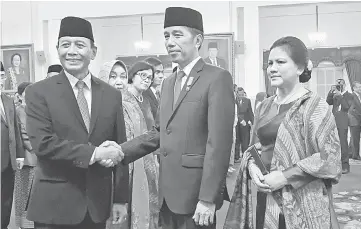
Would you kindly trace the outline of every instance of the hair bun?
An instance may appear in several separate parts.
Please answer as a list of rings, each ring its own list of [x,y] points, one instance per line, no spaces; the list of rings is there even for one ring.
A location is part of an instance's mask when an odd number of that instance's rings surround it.
[[[303,72],[299,77],[299,82],[301,83],[305,83],[309,81],[311,77],[312,70],[310,70],[306,67]]]
[[[307,65],[305,67],[304,71],[299,77],[299,81],[302,83],[308,82],[310,80],[313,67],[313,64],[311,60],[308,60]]]

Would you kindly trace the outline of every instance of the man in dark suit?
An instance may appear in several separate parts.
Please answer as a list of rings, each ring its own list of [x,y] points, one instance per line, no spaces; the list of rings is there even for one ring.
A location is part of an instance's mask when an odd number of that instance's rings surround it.
[[[163,229],[175,229],[216,228],[215,219],[216,212],[222,205],[226,194],[225,185],[231,150],[235,107],[232,76],[228,71],[205,63],[199,55],[199,50],[203,41],[203,30],[202,15],[193,9],[177,7],[166,8],[164,26],[165,46],[172,60],[179,65],[176,71],[162,83],[161,98],[159,113],[159,125],[151,131],[128,142],[121,145],[125,156],[123,163],[129,163],[144,155],[152,152],[160,147],[160,164],[159,195],[161,225]]]
[[[349,157],[347,138],[349,122],[348,121],[348,111],[350,107],[353,98],[352,94],[345,90],[345,81],[342,79],[338,79],[336,83],[329,92],[326,100],[328,104],[333,106],[332,111],[334,115],[338,131],[341,147],[342,172],[345,174],[350,172]]]
[[[126,140],[125,126],[123,116],[121,92],[91,75],[88,68],[90,61],[95,58],[97,49],[94,43],[91,23],[86,20],[74,17],[65,17],[61,22],[57,47],[58,55],[64,70],[59,74],[29,86],[25,98],[26,102],[27,124],[28,134],[38,161],[28,207],[28,219],[34,221],[36,228],[41,228],[104,229],[106,221],[110,215],[112,198],[114,202],[112,207],[114,220],[120,222],[120,215],[125,215],[127,209],[129,176],[127,167],[118,165],[115,170],[108,167],[122,160],[121,152],[113,146],[105,147],[101,144],[107,140],[111,140],[120,143]],[[113,175],[115,183],[112,191]]]
[[[1,124],[1,228],[4,229],[8,227],[10,220],[12,206],[13,200],[14,182],[15,178],[15,172],[18,163],[22,163],[24,160],[25,154],[20,133],[20,129],[19,122],[16,115],[15,105],[13,99],[6,95],[1,92],[0,100]],[[4,68],[1,61],[1,76],[0,83],[1,91],[4,89],[4,82],[6,79]]]
[[[352,84],[354,93],[352,94],[353,98],[349,111],[349,123],[353,147],[352,148],[352,158],[357,160],[361,160],[360,155],[360,144],[361,122],[361,83],[355,80]]]
[[[210,42],[208,45],[208,51],[209,55],[206,59],[205,57],[205,62],[215,66],[220,67],[224,69],[228,69],[226,67],[226,63],[224,59],[218,57],[218,46],[217,42]]]
[[[154,70],[154,77],[153,81],[148,90],[143,93],[143,97],[147,98],[150,103],[151,109],[154,119],[156,119],[157,112],[159,104],[160,96],[159,88],[161,84],[164,77],[164,68],[162,63],[158,58],[152,57],[150,57],[143,60],[153,66]]]
[[[236,103],[237,107],[237,112],[238,120],[236,128],[236,132],[235,155],[235,160],[239,160],[240,158],[240,148],[242,152],[243,154],[247,149],[249,145],[250,141],[250,133],[251,127],[254,121],[254,114],[252,108],[251,101],[245,96],[245,92],[243,88],[238,86],[237,93]]]

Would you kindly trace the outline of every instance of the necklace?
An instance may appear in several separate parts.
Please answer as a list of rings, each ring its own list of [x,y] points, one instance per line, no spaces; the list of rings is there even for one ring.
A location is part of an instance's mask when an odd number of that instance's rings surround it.
[[[135,95],[132,91],[128,90],[137,100],[138,101],[141,103],[143,102],[143,97],[141,94],[139,97]]]

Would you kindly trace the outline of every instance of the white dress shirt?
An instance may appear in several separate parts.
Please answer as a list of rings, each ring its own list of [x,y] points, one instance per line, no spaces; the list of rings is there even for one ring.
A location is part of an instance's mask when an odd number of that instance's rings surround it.
[[[91,86],[91,76],[90,71],[87,76],[82,80],[85,84],[86,85],[83,89],[84,95],[86,99],[89,111],[90,116],[91,114],[92,97]],[[70,83],[74,93],[75,97],[76,99],[79,91],[76,85],[79,80],[80,79],[78,79],[69,73],[64,70],[65,74],[67,77]]]
[[[1,95],[0,96],[0,108],[2,111],[5,116],[5,113],[5,112],[3,103]],[[5,118],[7,117],[3,117]]]
[[[195,65],[201,57],[200,56],[198,57],[191,62],[181,70],[185,73],[185,75],[182,79],[181,86],[181,90],[186,82],[187,78],[189,75],[191,71]],[[178,66],[177,71],[177,75],[178,73],[181,69],[180,70]]]
[[[150,88],[156,98],[159,99],[156,92],[156,89],[151,86]]]

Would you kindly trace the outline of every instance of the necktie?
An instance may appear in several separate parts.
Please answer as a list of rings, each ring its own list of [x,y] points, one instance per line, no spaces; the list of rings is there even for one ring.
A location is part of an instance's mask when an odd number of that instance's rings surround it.
[[[182,71],[180,71],[177,73],[174,89],[174,101],[173,105],[175,105],[177,101],[182,88],[182,79],[185,75],[186,74]]]
[[[156,94],[156,95],[158,102],[160,99],[160,93],[157,89]]]
[[[84,94],[84,86],[86,86],[84,82],[81,80],[79,80],[76,85],[76,86],[78,89],[77,101],[83,120],[88,131],[89,133],[90,118],[88,106],[88,104]]]

